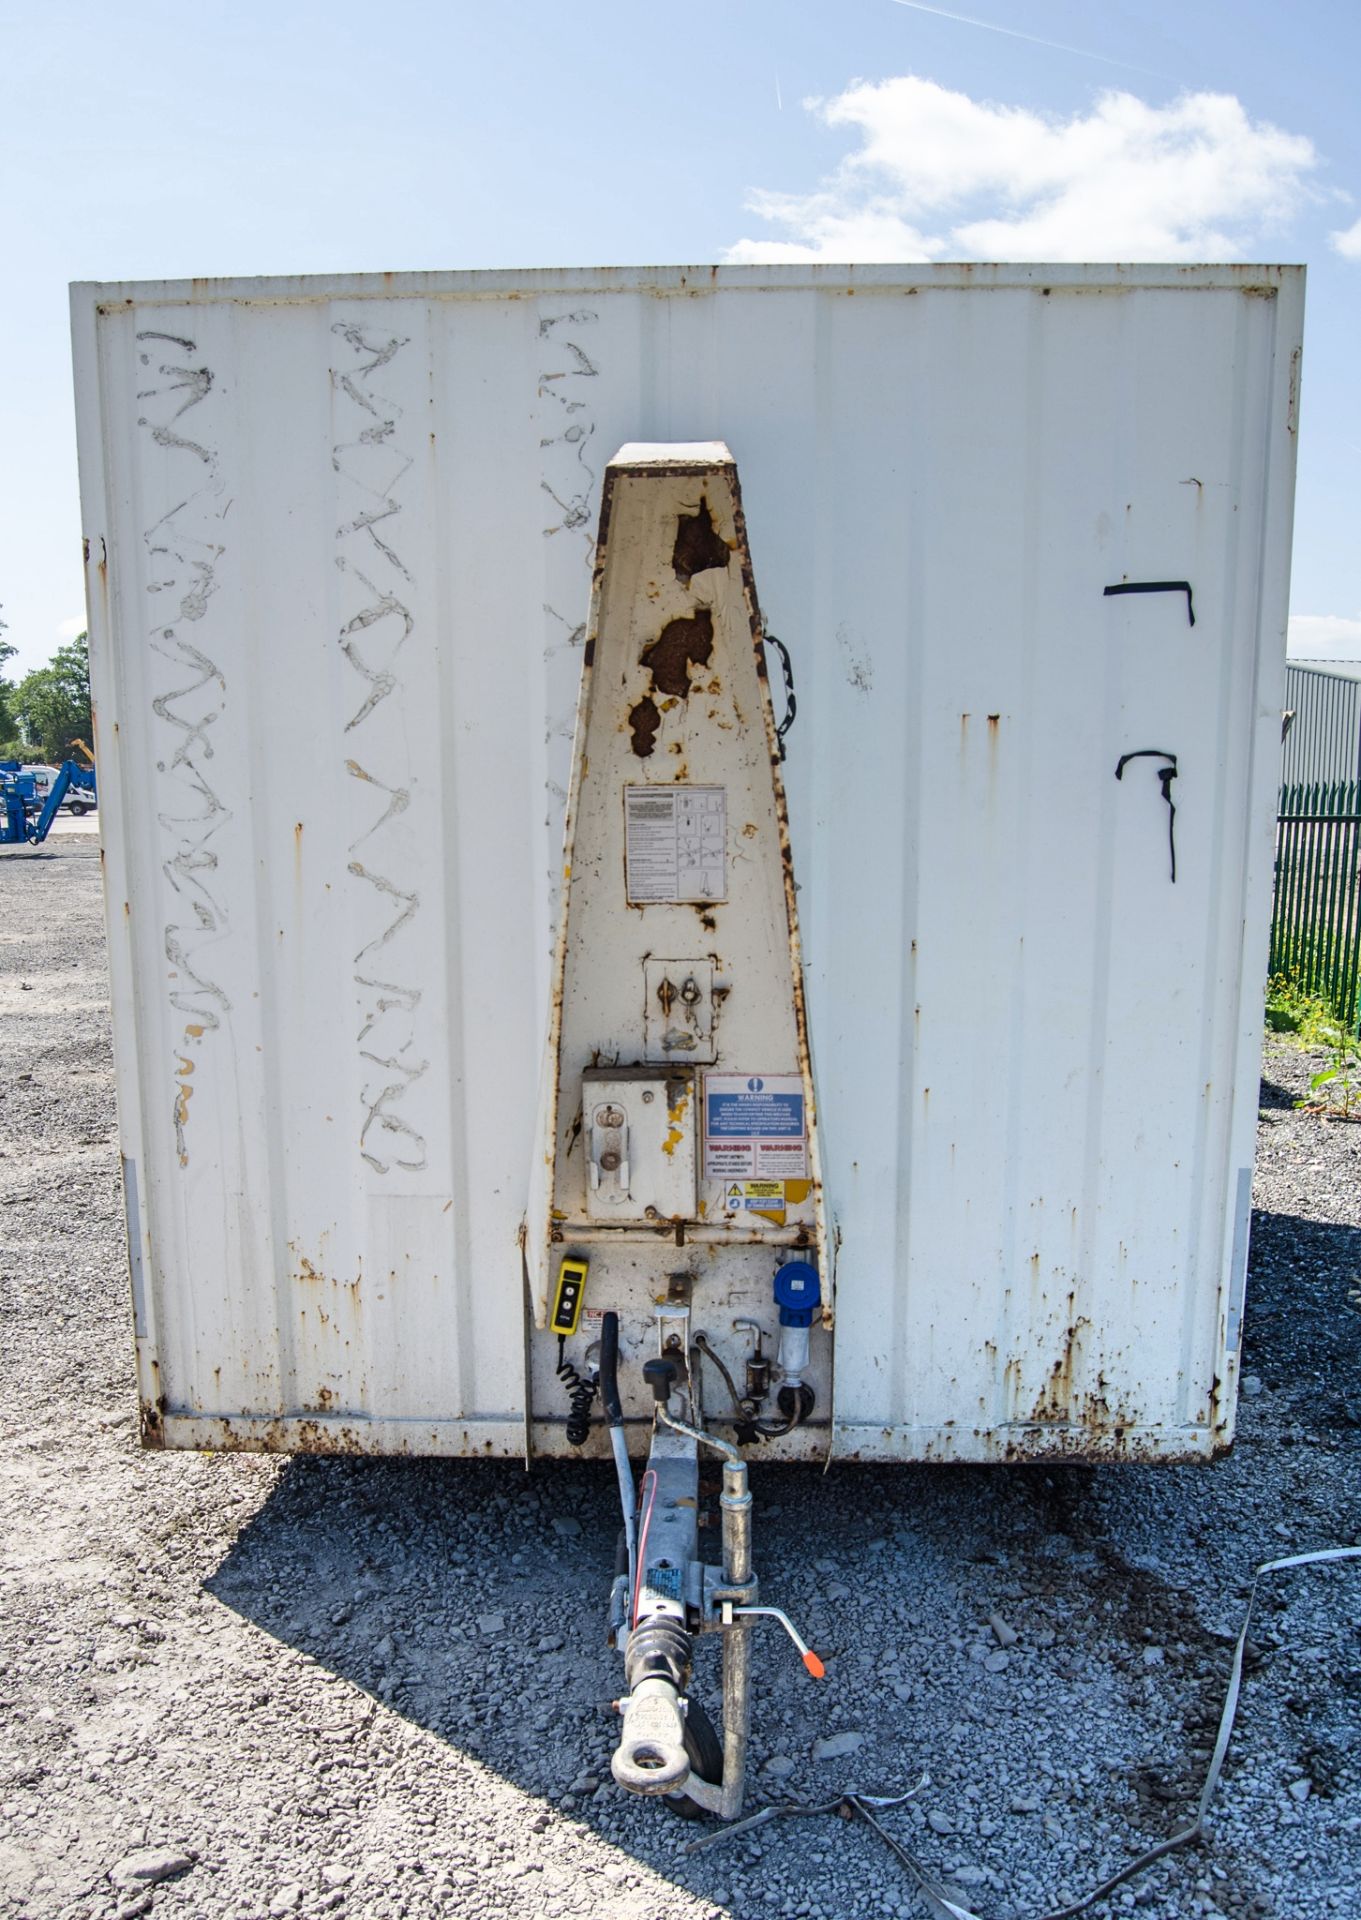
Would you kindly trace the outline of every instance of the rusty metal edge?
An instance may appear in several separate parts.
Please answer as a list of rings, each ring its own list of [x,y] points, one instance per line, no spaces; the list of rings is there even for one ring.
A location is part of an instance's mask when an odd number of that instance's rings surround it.
[[[744,511],[738,468],[734,460],[729,473],[744,597],[750,629],[779,839],[797,1043],[806,1104],[810,1170],[815,1212],[815,1236],[823,1273],[822,1323],[830,1336],[828,1429],[824,1468],[829,1467],[835,1455],[835,1290],[836,1280],[835,1235],[830,1229],[821,1152],[818,1104],[809,1029],[788,806],[781,769],[781,744],[777,733],[764,644],[765,629],[755,585],[755,568]]]
[[[349,1415],[223,1416],[144,1408],[142,1416],[153,1420],[155,1437],[144,1443],[166,1449],[386,1457],[391,1456],[525,1460],[525,1425],[517,1419],[376,1421]],[[1206,1425],[1172,1431],[1152,1426],[1134,1426],[1108,1432],[1068,1426],[984,1429],[888,1427],[841,1422],[835,1427],[835,1465],[997,1464],[1049,1466],[1067,1464],[1205,1463],[1225,1449],[1215,1429]],[[568,1445],[562,1421],[533,1422],[534,1459],[609,1459],[608,1440],[602,1428],[582,1450]],[[822,1426],[782,1442],[781,1458],[809,1463],[824,1461],[828,1442]],[[640,1451],[648,1423],[635,1421]]]

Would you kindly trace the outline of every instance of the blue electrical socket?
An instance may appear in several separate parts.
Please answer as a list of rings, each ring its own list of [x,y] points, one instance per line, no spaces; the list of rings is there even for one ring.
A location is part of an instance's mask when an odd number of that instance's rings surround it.
[[[820,1304],[820,1281],[817,1267],[809,1261],[793,1261],[779,1268],[774,1275],[774,1297],[779,1310],[779,1321],[782,1326],[809,1327]]]

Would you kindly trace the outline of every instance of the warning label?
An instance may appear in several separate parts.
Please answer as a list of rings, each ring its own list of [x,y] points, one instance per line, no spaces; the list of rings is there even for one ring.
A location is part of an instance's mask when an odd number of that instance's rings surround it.
[[[726,791],[720,787],[694,787],[626,786],[626,894],[630,904],[666,903],[675,904],[721,901],[726,898]]]
[[[803,1085],[800,1075],[753,1076],[712,1074],[705,1076],[705,1177],[775,1183],[807,1177],[807,1141]]]
[[[748,1211],[783,1214],[786,1204],[784,1183],[780,1181],[750,1181],[730,1184],[725,1193],[725,1211],[732,1213]]]

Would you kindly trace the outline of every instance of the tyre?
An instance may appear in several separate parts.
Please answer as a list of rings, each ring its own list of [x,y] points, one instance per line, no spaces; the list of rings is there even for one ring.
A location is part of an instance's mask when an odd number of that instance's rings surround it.
[[[89,804],[82,802],[72,802],[69,809],[72,814],[78,817],[83,815],[90,811]]]
[[[687,1697],[684,1739],[684,1746],[693,1771],[707,1784],[721,1785],[723,1772],[723,1752],[720,1739],[707,1713],[694,1696]],[[679,1817],[696,1820],[708,1817],[708,1812],[685,1792],[664,1795],[665,1805]]]

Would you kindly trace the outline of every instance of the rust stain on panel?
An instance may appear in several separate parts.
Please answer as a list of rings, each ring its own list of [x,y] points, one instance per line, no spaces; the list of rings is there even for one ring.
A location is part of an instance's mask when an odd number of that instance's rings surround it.
[[[1080,1351],[1080,1335],[1085,1322],[1079,1321],[1067,1329],[1061,1351],[1050,1368],[1030,1416],[1036,1422],[1071,1421],[1072,1413],[1074,1367]]]
[[[726,568],[731,557],[731,549],[715,529],[707,499],[702,499],[696,514],[679,516],[672,560],[673,568],[680,583],[688,588],[694,574],[717,568]]]
[[[679,699],[687,698],[691,689],[689,671],[692,666],[707,666],[712,657],[714,640],[712,612],[701,607],[694,615],[670,620],[656,640],[643,650],[640,661],[651,672],[656,690]]]
[[[470,1458],[495,1456],[497,1451],[494,1441],[464,1429],[455,1448],[440,1446],[436,1430],[418,1431],[394,1444],[377,1445],[363,1417],[350,1420],[321,1416],[282,1416],[238,1426],[228,1416],[210,1424],[216,1428],[211,1444],[216,1451],[284,1454],[347,1455],[437,1454],[446,1457]],[[164,1445],[159,1438],[151,1444]]]
[[[633,706],[628,715],[628,723],[632,738],[632,750],[638,758],[649,758],[654,750],[656,736],[661,724],[661,714],[655,702],[650,695],[646,695]]]

